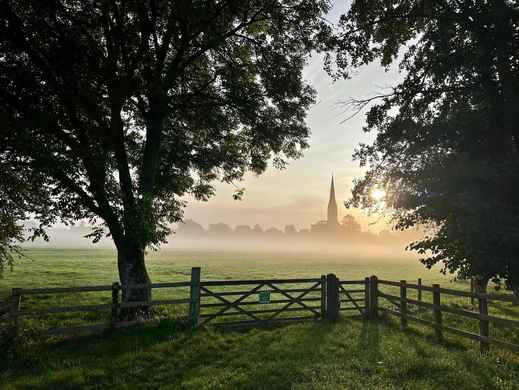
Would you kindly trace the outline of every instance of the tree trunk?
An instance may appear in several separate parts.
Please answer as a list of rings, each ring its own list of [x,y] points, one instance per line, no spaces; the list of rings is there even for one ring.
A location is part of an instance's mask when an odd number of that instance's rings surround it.
[[[490,279],[489,277],[485,277],[477,276],[475,277],[474,278],[474,283],[475,293],[482,294],[486,294],[487,292],[487,286]]]
[[[151,283],[149,276],[146,269],[144,255],[144,249],[132,243],[126,242],[118,246],[118,268],[120,280],[122,288],[122,303],[139,302],[143,304],[135,307],[128,308],[121,313],[124,318],[134,318],[142,316],[146,317],[149,316],[149,303],[151,300],[151,288],[131,288],[132,285],[147,285]]]

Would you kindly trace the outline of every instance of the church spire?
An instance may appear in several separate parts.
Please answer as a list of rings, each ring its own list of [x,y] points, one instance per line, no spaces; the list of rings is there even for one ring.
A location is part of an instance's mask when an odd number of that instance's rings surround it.
[[[335,192],[334,183],[333,172],[332,174],[329,199],[327,217],[327,221],[328,225],[332,225],[334,226],[338,225],[338,213],[337,204],[335,196]]]

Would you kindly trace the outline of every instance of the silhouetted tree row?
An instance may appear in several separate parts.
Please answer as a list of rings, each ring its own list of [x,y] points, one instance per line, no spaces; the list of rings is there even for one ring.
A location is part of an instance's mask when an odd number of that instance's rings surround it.
[[[405,245],[416,239],[421,235],[419,231],[415,230],[401,231],[392,231],[384,230],[378,233],[374,233],[361,230],[361,226],[352,215],[346,215],[335,229],[329,229],[323,223],[324,228],[319,229],[317,224],[313,225],[309,228],[298,229],[293,225],[286,225],[283,230],[275,227],[265,228],[258,224],[253,226],[245,225],[236,225],[234,228],[224,223],[209,224],[206,229],[200,224],[193,220],[189,219],[180,224],[176,230],[176,234],[177,238],[231,239],[254,240],[281,240],[290,241],[305,240],[345,242],[368,242],[371,244],[389,244],[391,243]]]

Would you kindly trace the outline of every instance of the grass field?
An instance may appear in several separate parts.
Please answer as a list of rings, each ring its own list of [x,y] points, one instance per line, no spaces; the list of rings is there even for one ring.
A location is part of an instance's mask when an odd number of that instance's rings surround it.
[[[164,250],[147,254],[147,267],[153,282],[177,280],[183,280],[190,275],[191,266],[200,266],[202,270],[202,279],[223,279],[281,277],[318,277],[323,274],[332,273],[343,279],[356,279],[374,275],[384,278],[398,280],[407,277],[410,281],[422,277],[425,283],[450,283],[452,277],[442,275],[436,270],[427,271],[418,261],[408,258],[394,258],[388,257],[379,259],[371,257],[312,254],[297,254],[262,252],[225,252]],[[0,281],[0,290],[5,294],[7,289],[14,287],[73,286],[111,283],[118,280],[114,251],[101,249],[30,249],[25,252],[28,258],[20,259],[12,272],[8,271]],[[458,287],[465,288],[467,283],[457,283]]]
[[[269,389],[519,389],[519,354],[495,349],[488,355],[480,356],[476,343],[448,335],[444,344],[434,342],[432,330],[414,325],[402,332],[394,320],[385,318],[375,322],[342,318],[338,323],[314,322],[269,329],[254,329],[247,331],[218,331],[211,328],[194,330],[183,328],[177,321],[165,320],[158,325],[117,331],[103,335],[30,345],[15,357],[1,363],[0,388],[78,388]],[[314,277],[333,272],[342,279],[359,279],[373,274],[386,279],[415,281],[420,276],[426,284],[436,283],[458,289],[468,289],[468,283],[454,283],[437,271],[427,271],[416,260],[387,258],[383,259],[288,254],[190,251],[162,251],[149,254],[148,267],[153,281],[189,280],[191,266],[202,266],[202,279],[224,279],[282,277]],[[27,252],[29,259],[20,260],[12,273],[8,271],[0,282],[0,290],[4,297],[12,287],[77,286],[92,284],[109,284],[116,279],[115,252],[107,250],[33,250]],[[23,303],[28,307],[70,303],[64,298],[50,296],[34,298]],[[519,331],[494,327],[491,335],[519,343]],[[446,316],[444,321],[462,329],[475,330],[478,322]],[[73,302],[109,302],[109,294],[80,294]],[[500,304],[491,306],[491,312],[504,316],[517,316],[517,310],[509,305]],[[468,299],[454,298],[445,303],[471,309]],[[65,316],[62,320],[73,322],[73,318]]]

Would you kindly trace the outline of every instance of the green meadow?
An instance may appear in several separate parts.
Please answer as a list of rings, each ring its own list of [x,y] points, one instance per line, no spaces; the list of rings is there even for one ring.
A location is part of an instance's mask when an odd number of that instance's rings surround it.
[[[42,317],[24,319],[28,342],[17,350],[0,358],[0,389],[104,388],[129,389],[458,389],[519,389],[519,354],[493,347],[489,354],[481,355],[476,342],[447,334],[444,343],[437,343],[432,329],[410,323],[408,330],[399,330],[398,319],[383,317],[371,322],[344,316],[336,323],[316,321],[293,325],[258,329],[220,330],[210,327],[192,329],[176,319],[185,315],[185,308],[171,308],[156,312],[164,319],[157,324],[112,331],[99,336],[83,336],[70,339],[44,338],[42,329],[48,325],[84,323],[107,319],[94,313],[67,313],[51,319]],[[468,290],[468,282],[457,282],[435,270],[426,270],[415,258],[352,256],[262,252],[163,250],[148,253],[148,269],[153,282],[189,280],[191,267],[201,266],[203,280],[318,277],[323,274],[334,273],[341,279],[360,279],[372,275],[391,280],[407,280],[413,284],[421,277],[424,284],[438,283],[446,287]],[[0,281],[0,291],[4,299],[13,287],[79,286],[109,284],[117,280],[115,252],[110,250],[30,249]],[[77,294],[73,296],[32,296],[22,301],[22,308],[35,308],[56,305],[110,303],[110,292]],[[444,314],[444,324],[470,331],[477,331],[477,321]],[[491,325],[491,336],[519,344],[519,330]],[[490,313],[519,319],[519,311],[509,303],[491,304]],[[474,311],[468,298],[445,297],[443,303]],[[186,296],[187,290],[159,291],[165,296]],[[431,314],[411,307],[412,313],[429,319]],[[384,291],[396,294],[395,288],[383,287]],[[424,292],[424,301],[431,301],[430,295]],[[380,300],[381,306],[390,305]]]
[[[202,279],[248,279],[273,277],[282,278],[318,277],[323,274],[334,273],[341,279],[361,279],[372,274],[384,279],[416,281],[420,276],[426,284],[437,283],[452,285],[453,276],[444,276],[436,269],[429,271],[415,259],[400,257],[387,257],[381,258],[370,256],[309,253],[285,253],[265,251],[261,252],[190,250],[160,250],[147,253],[147,266],[151,279],[155,282],[183,280],[189,278],[191,267],[198,266],[202,269]],[[25,251],[25,258],[20,258],[12,271],[7,270],[0,282],[0,290],[4,295],[8,289],[14,287],[78,286],[111,283],[118,280],[115,251],[106,249],[31,249]],[[468,283],[456,283],[457,288],[466,288]]]

